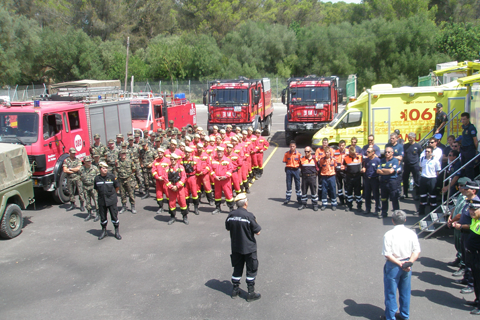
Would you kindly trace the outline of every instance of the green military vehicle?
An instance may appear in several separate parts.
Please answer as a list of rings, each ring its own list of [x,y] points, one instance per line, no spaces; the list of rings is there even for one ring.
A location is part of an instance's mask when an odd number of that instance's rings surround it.
[[[24,146],[19,144],[0,143],[0,237],[10,239],[19,235],[22,231],[23,223],[22,209],[24,209],[34,202],[34,197],[33,184],[31,178],[32,174],[28,158],[27,152]]]

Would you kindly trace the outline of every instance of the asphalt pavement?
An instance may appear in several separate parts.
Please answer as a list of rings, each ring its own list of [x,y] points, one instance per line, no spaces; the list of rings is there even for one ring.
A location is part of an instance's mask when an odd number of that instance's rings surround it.
[[[122,241],[113,238],[113,224],[108,223],[109,237],[99,242],[100,224],[83,220],[87,213],[78,211],[65,212],[66,205],[58,205],[46,194],[37,194],[36,207],[24,212],[25,225],[22,234],[15,239],[0,241],[0,319],[302,319],[379,319],[383,312],[383,269],[382,242],[384,233],[393,227],[391,221],[340,210],[312,212],[310,203],[308,209],[299,212],[294,203],[284,207],[285,185],[283,155],[287,150],[283,130],[284,105],[278,104],[275,108],[271,146],[264,156],[268,158],[263,177],[252,185],[248,210],[254,213],[263,229],[257,238],[259,265],[256,289],[263,295],[259,301],[246,303],[246,285],[243,277],[241,299],[230,299],[231,284],[230,245],[229,233],[225,229],[226,205],[222,205],[223,214],[210,215],[214,208],[202,202],[199,217],[189,213],[190,226],[184,225],[180,220],[169,227],[167,213],[156,215],[157,206],[154,199],[137,200],[138,215],[127,212],[119,216]],[[464,299],[473,300],[474,294],[463,295],[459,292],[462,286],[452,283],[451,273],[456,270],[446,265],[455,255],[452,232],[443,229],[433,238],[420,240],[422,252],[419,260],[413,265],[411,319],[448,319],[469,317],[470,307],[463,305]],[[409,215],[407,225],[412,226],[418,219],[410,214],[415,211],[414,203],[407,200],[400,203]],[[206,127],[206,108],[198,107],[199,124]],[[311,137],[301,136],[297,140],[301,153]]]

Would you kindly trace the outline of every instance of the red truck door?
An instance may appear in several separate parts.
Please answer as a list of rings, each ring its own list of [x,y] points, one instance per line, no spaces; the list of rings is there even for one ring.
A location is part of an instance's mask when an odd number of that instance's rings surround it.
[[[62,135],[63,126],[62,115],[59,113],[52,113],[50,114],[44,114],[42,121],[43,128],[44,152],[46,156],[47,167],[46,171],[50,171],[48,169],[54,166],[59,155],[63,154]]]
[[[165,124],[165,120],[163,115],[162,112],[162,104],[158,103],[157,104],[153,104],[153,111],[154,123],[155,123],[154,127],[154,131],[156,131],[157,128],[165,129],[166,128]]]

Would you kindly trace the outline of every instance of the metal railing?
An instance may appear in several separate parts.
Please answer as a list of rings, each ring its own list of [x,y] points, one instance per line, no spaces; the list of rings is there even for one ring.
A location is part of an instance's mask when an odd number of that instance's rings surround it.
[[[432,128],[424,137],[419,143],[423,149],[427,145],[427,141],[432,137],[433,137],[434,128]],[[462,112],[460,111],[458,112],[446,122],[445,127],[446,128],[451,124],[454,119],[457,119],[458,122],[458,115]],[[457,108],[453,108],[447,115],[447,117],[451,116],[456,109]],[[457,136],[458,134],[458,125],[457,127]],[[452,125],[452,132],[454,128]],[[447,130],[450,131],[450,130],[451,129]],[[432,136],[429,135],[432,134]]]

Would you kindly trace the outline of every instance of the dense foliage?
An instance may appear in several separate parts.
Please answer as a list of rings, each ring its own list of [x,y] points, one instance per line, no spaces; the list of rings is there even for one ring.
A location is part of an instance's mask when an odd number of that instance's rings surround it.
[[[419,75],[425,75],[438,63],[453,60],[478,59],[480,50],[480,26],[476,24],[480,14],[480,0],[364,0],[361,4],[333,3],[310,0],[49,0],[0,0],[0,85],[67,81],[85,78],[98,79],[125,79],[126,39],[130,37],[129,75],[134,75],[137,81],[149,79],[196,79],[236,77],[241,74],[248,77],[275,76],[284,78],[294,75],[316,74],[346,76],[353,73],[358,74],[360,86],[369,86],[374,83],[389,82],[395,85],[415,85]]]

